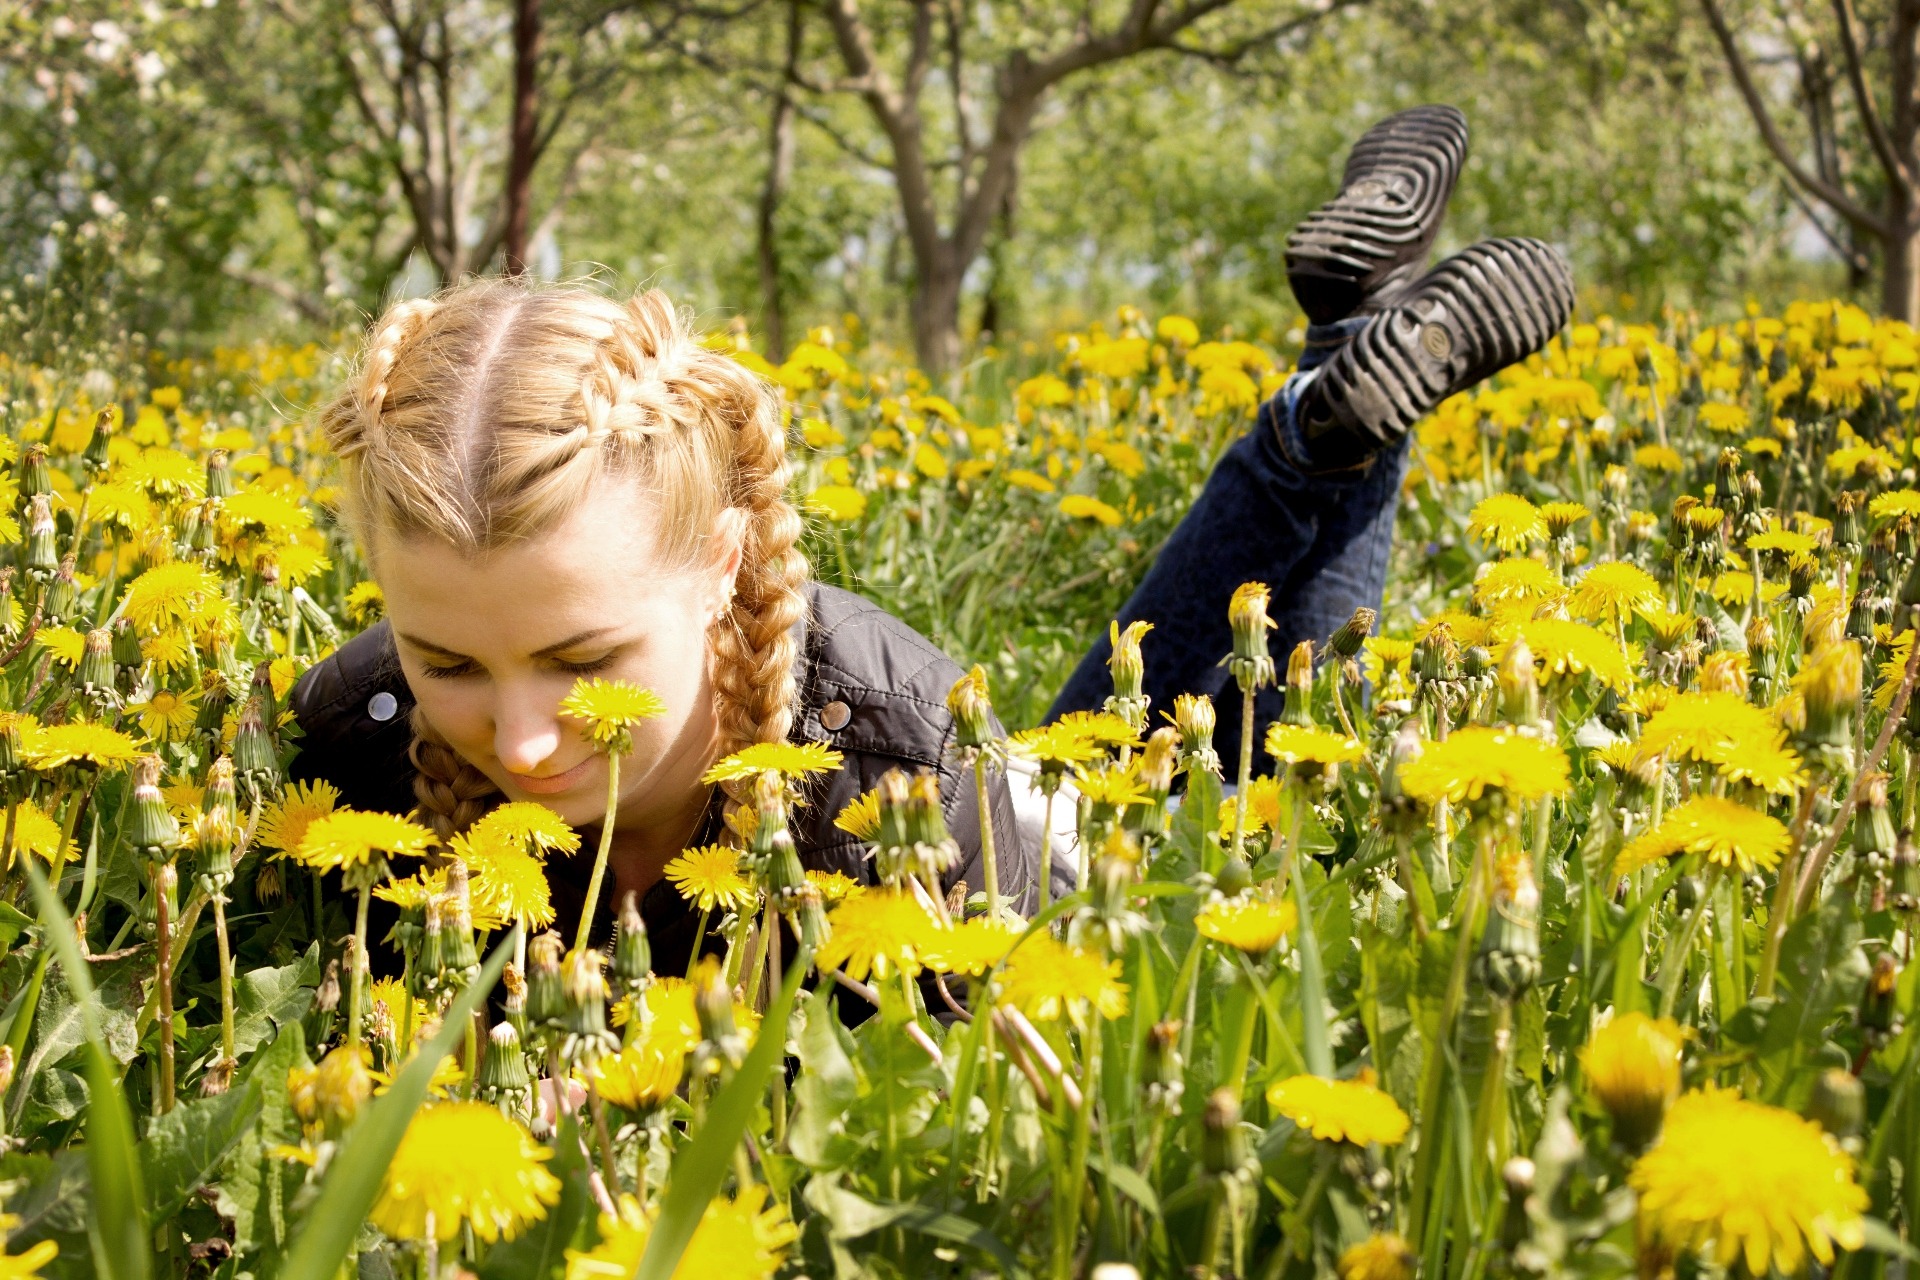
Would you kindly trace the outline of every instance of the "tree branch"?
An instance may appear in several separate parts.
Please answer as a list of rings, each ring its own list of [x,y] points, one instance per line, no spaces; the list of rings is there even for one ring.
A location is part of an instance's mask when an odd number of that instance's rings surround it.
[[[1835,186],[1809,172],[1789,148],[1761,97],[1732,32],[1715,0],[1699,0],[1718,40],[1740,93],[1766,144],[1777,160],[1801,186],[1848,221],[1883,238],[1890,238],[1894,231]]]
[[[1887,174],[1889,182],[1911,190],[1915,182],[1908,166],[1897,152],[1887,131],[1876,101],[1865,80],[1853,0],[1832,0],[1838,21],[1849,82],[1874,150]]]

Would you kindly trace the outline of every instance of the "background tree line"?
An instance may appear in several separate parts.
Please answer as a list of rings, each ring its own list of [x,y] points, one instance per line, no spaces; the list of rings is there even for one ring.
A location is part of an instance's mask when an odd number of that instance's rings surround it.
[[[1295,319],[1281,259],[1286,228],[1334,187],[1345,146],[1372,120],[1415,101],[1451,101],[1467,111],[1476,133],[1442,249],[1488,234],[1536,233],[1568,247],[1593,305],[1630,313],[1792,291],[1850,291],[1911,319],[1915,302],[1917,0],[1364,0],[579,0],[26,0],[0,15],[0,288],[15,349],[72,345],[131,331],[164,348],[282,330],[311,335],[466,272],[520,268],[556,275],[607,267],[626,283],[656,281],[717,320],[745,315],[760,344],[778,354],[809,325],[853,316],[935,368],[951,367],[983,330],[1004,340],[1133,301],[1280,338]]]

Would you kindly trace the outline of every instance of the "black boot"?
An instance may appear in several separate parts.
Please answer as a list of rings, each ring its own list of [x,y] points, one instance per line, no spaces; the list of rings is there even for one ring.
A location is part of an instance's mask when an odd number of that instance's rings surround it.
[[[1349,152],[1340,192],[1297,225],[1286,241],[1286,260],[1290,286],[1311,324],[1328,324],[1391,302],[1393,294],[1419,271],[1435,238],[1468,148],[1465,115],[1451,106],[1429,105],[1401,111],[1370,128]]]
[[[1401,293],[1322,366],[1296,402],[1295,419],[1308,462],[1315,470],[1356,465],[1376,450],[1399,441],[1415,423],[1445,400],[1542,348],[1570,319],[1576,298],[1569,266],[1559,251],[1536,239],[1511,238],[1482,241],[1448,258]]]

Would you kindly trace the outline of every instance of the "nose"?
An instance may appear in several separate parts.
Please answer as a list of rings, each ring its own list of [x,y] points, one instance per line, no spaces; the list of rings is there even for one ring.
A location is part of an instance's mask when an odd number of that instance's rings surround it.
[[[513,772],[527,774],[539,772],[559,748],[563,739],[556,701],[543,697],[537,686],[524,685],[500,687],[495,717],[495,754],[503,766]]]

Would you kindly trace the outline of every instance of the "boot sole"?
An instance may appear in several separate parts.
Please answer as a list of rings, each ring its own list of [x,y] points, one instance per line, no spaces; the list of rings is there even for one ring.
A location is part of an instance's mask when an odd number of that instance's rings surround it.
[[[1560,252],[1535,238],[1507,238],[1480,242],[1449,258],[1408,288],[1400,301],[1382,312],[1327,362],[1319,378],[1318,397],[1335,421],[1376,446],[1396,441],[1444,400],[1540,350],[1570,320],[1576,299],[1570,269]]]
[[[1370,302],[1376,305],[1417,271],[1433,242],[1466,155],[1468,132],[1464,115],[1452,106],[1428,105],[1401,111],[1374,126],[1351,148],[1339,192],[1295,227],[1286,243],[1286,263],[1292,291],[1312,323],[1328,323],[1346,317]]]

